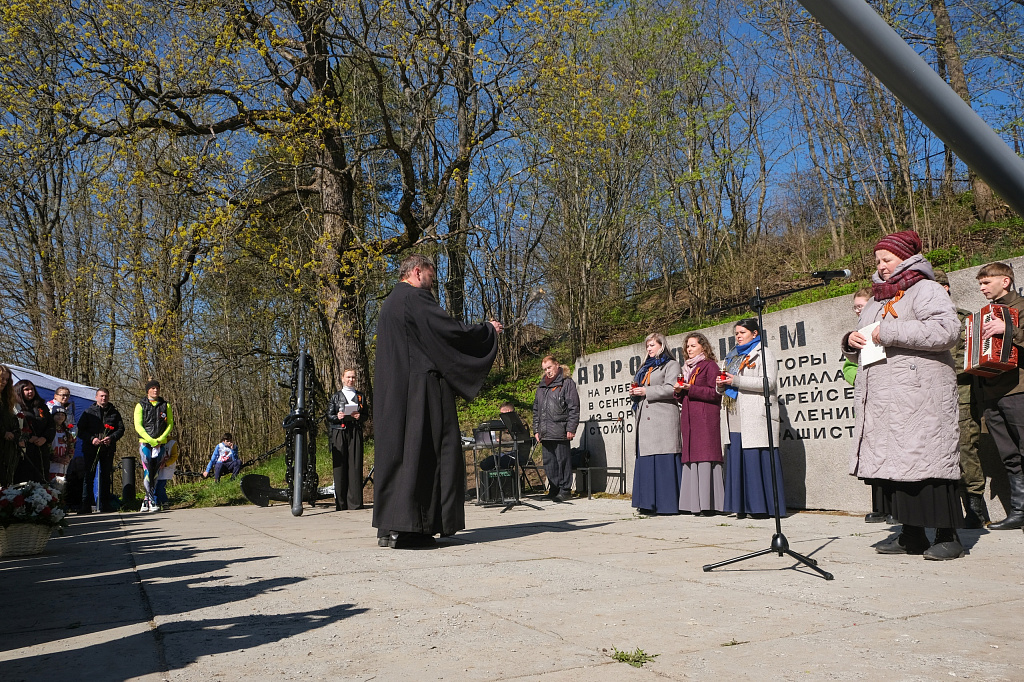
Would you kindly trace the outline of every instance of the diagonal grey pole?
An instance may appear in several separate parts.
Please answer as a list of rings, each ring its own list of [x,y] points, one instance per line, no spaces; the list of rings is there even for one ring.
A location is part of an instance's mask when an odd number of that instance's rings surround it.
[[[1024,218],[1024,162],[946,82],[863,0],[798,0],[802,5],[907,107],[1020,215]]]

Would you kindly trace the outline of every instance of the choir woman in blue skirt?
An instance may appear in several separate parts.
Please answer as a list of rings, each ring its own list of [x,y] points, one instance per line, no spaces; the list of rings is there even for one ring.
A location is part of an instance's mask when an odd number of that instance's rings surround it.
[[[736,346],[725,358],[724,374],[716,381],[716,388],[723,396],[723,429],[727,434],[727,448],[725,458],[725,492],[724,509],[742,519],[749,515],[755,518],[764,518],[775,513],[772,492],[771,465],[775,463],[778,487],[778,504],[782,517],[786,512],[782,470],[778,447],[779,439],[779,416],[777,408],[772,410],[771,423],[773,442],[776,446],[773,452],[769,451],[762,372],[767,371],[771,403],[777,406],[777,363],[770,349],[766,348],[767,368],[762,367],[761,346],[762,339],[756,318],[739,321],[734,329]]]
[[[659,333],[652,333],[645,338],[647,357],[634,378],[630,390],[633,401],[632,408],[635,420],[636,455],[631,505],[642,515],[678,514],[680,485],[682,471],[679,420],[679,407],[674,394],[675,385],[681,376],[679,364],[668,351],[665,337]]]

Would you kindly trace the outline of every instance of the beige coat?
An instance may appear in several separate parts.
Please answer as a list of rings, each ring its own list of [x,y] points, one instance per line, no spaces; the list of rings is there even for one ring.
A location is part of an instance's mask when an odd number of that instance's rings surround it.
[[[760,343],[753,351],[751,360],[756,365],[745,367],[734,376],[733,383],[739,394],[731,408],[726,408],[723,401],[722,435],[723,445],[727,447],[730,441],[729,432],[740,433],[743,448],[769,448],[765,410],[761,356],[761,348]],[[768,346],[765,350],[768,367],[768,377],[772,414],[772,436],[775,447],[779,447],[780,418],[777,394],[777,363],[771,350]],[[725,386],[717,386],[718,393],[724,393]]]
[[[681,453],[681,439],[679,427],[679,405],[674,396],[674,389],[679,369],[679,363],[673,359],[650,372],[650,384],[647,388],[647,395],[639,404],[636,414],[636,451],[638,456]]]
[[[857,374],[854,393],[856,418],[849,474],[860,477],[909,482],[930,479],[959,479],[959,413],[956,374],[951,353],[959,338],[959,322],[954,305],[943,287],[932,279],[916,282],[893,307],[899,317],[883,316],[885,301],[870,300],[862,312],[858,329],[880,320],[880,341],[886,348],[886,360],[860,369]],[[894,275],[910,266],[932,277],[931,265],[919,255],[903,262]],[[859,353],[848,353],[849,360],[857,361]]]

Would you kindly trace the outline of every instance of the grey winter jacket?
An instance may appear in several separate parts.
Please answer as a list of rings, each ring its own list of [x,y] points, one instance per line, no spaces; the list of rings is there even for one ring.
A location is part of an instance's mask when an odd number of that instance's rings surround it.
[[[959,480],[959,414],[956,374],[951,353],[959,338],[959,322],[954,305],[943,287],[935,281],[931,265],[919,254],[901,263],[892,276],[912,267],[929,278],[913,284],[893,306],[897,316],[884,314],[886,301],[869,300],[860,317],[858,330],[879,320],[880,341],[886,348],[886,360],[859,369],[856,377],[854,395],[856,418],[849,474],[860,477],[909,482],[931,479]],[[858,361],[858,352],[846,352],[851,361]]]
[[[650,372],[646,396],[639,404],[636,413],[636,452],[638,456],[681,453],[681,438],[679,426],[679,404],[675,399],[674,390],[680,367],[677,360],[673,359]]]
[[[580,415],[580,403],[577,388],[573,380],[565,375],[564,369],[560,371],[550,384],[545,384],[543,375],[538,385],[533,406],[533,430],[543,440],[568,440],[567,433],[574,433],[578,430]]]

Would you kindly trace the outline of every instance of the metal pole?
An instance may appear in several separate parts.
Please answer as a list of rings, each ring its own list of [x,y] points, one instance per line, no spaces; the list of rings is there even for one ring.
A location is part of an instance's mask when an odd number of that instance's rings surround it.
[[[1018,215],[1024,217],[1024,161],[1005,142],[864,0],[799,0],[802,5],[905,105],[1016,211]]]
[[[304,459],[306,433],[305,416],[305,375],[306,355],[305,351],[299,351],[296,381],[296,404],[293,412],[302,422],[302,426],[295,431],[294,438],[294,448],[292,504],[291,509],[293,516],[301,516],[303,512],[303,502],[304,486],[303,473],[305,464]]]

